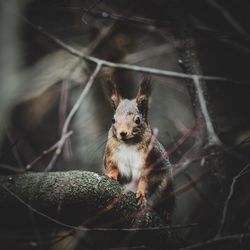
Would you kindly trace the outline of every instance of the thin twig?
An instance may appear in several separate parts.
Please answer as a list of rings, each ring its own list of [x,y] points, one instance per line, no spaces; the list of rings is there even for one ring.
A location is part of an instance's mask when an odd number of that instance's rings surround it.
[[[63,79],[61,86],[61,90],[59,104],[59,129],[61,133],[63,126],[63,125],[65,121],[66,117],[67,110],[68,106],[69,92],[71,81],[70,83],[69,79],[65,79],[64,81]]]
[[[250,34],[240,25],[226,9],[216,1],[214,0],[207,0],[207,2],[220,12],[223,17],[231,24],[233,28],[237,31],[248,40],[250,40]]]
[[[249,172],[249,170],[250,164],[247,164],[233,179],[231,184],[229,193],[226,200],[224,204],[221,221],[220,226],[216,235],[215,238],[219,238],[223,232],[224,227],[225,227],[229,204],[231,200],[234,193],[236,182],[237,184],[238,179]]]
[[[145,162],[149,156],[149,155],[153,149],[154,145],[158,135],[159,131],[157,128],[154,128],[153,131],[153,133],[149,144],[145,155],[144,158]]]
[[[20,154],[17,147],[18,141],[18,139],[15,139],[13,138],[11,133],[7,127],[6,129],[6,133],[9,140],[12,146],[11,149],[13,153],[15,160],[16,158],[16,162],[17,162],[19,167],[24,170],[24,166],[22,161],[21,158]]]
[[[180,250],[187,250],[204,249],[208,247],[208,246],[217,245],[224,242],[237,241],[242,240],[244,238],[248,238],[250,237],[250,233],[241,233],[243,234],[238,234],[223,236],[218,238],[214,238],[209,240],[197,243],[190,246],[179,249]]]
[[[172,145],[170,149],[167,150],[167,155],[169,156],[177,150],[188,138],[192,136],[192,135],[195,131],[197,128],[197,123],[195,123],[193,127],[191,129],[187,129],[187,133],[186,131],[181,138],[179,138],[177,142]]]
[[[19,168],[5,164],[0,164],[0,169],[2,169],[16,173],[23,173],[26,171],[22,168]]]
[[[249,55],[250,54],[250,50],[249,46],[248,46],[243,43],[239,41],[239,34],[234,33],[230,33],[207,26],[200,20],[197,20],[199,19],[193,17],[192,19],[194,20],[194,28],[199,31],[202,32],[204,32],[208,34],[210,38],[214,38],[221,42],[225,43],[229,45],[234,48],[235,48],[244,53]]]
[[[184,193],[194,186],[195,185],[203,179],[209,175],[209,171],[211,170],[207,169],[203,171],[199,176],[194,179],[191,180],[185,184],[174,190],[173,195],[180,195]]]
[[[100,70],[102,66],[100,63],[97,63],[97,65],[94,71],[90,77],[83,90],[81,94],[74,105],[67,117],[63,126],[62,131],[61,137],[58,143],[56,151],[47,167],[46,168],[45,170],[46,172],[51,170],[61,153],[64,146],[65,142],[67,138],[65,136],[68,132],[69,127],[72,120],[75,115],[79,109],[84,99],[88,93],[93,84],[94,81]]]
[[[68,80],[70,79],[66,79],[62,81],[60,94],[59,109],[58,115],[59,117],[59,130],[61,134],[63,126],[63,125],[65,121],[68,107],[69,91],[71,83],[72,82]],[[65,145],[63,153],[65,159],[70,159],[71,155],[72,157],[71,151],[71,147],[70,140],[67,140],[65,144]],[[75,68],[76,69],[79,63],[78,63]],[[71,73],[73,73],[72,71]]]
[[[192,176],[187,173],[184,173],[184,175],[187,179],[189,181],[193,183],[193,186],[192,186],[201,199],[210,207],[208,208],[211,208],[215,210],[216,210],[216,206],[215,206],[214,202],[211,201],[203,191],[197,184],[193,179]]]
[[[221,221],[220,227],[216,236],[213,238],[206,241],[200,242],[190,246],[179,249],[182,250],[186,250],[203,249],[206,247],[213,245],[217,245],[224,242],[231,241],[240,241],[244,238],[248,238],[250,237],[250,233],[235,234],[233,235],[221,236],[223,230],[226,222],[226,218],[229,204],[234,193],[234,191],[235,185],[239,178],[246,174],[250,172],[250,164],[248,164],[234,177],[231,185],[229,194],[226,200],[224,205],[222,218]]]
[[[61,133],[62,131],[63,125],[65,121],[66,112],[67,108],[68,96],[69,87],[70,83],[69,80],[65,80],[67,81],[63,81],[61,95],[60,103],[59,108],[60,106],[59,113],[59,117],[60,125],[59,123],[60,131]],[[93,52],[105,37],[112,31],[114,24],[115,23],[113,23],[108,26],[101,29],[97,36],[95,40],[90,43],[87,48],[82,49],[81,51],[87,55],[89,55],[93,53]],[[66,144],[65,142],[64,156],[69,159],[69,158],[72,154],[72,150],[70,140],[67,140]],[[74,72],[82,61],[82,59],[81,58],[77,58],[76,57],[77,61],[75,65],[71,70],[71,74],[75,73]],[[94,3],[97,4],[98,2]]]
[[[92,10],[90,9],[93,9],[96,5],[102,1],[103,0],[96,0],[95,2],[90,5],[91,6],[86,9],[84,9],[84,13],[82,15],[81,19],[83,23],[88,24],[88,23],[85,18],[86,14],[90,11]]]
[[[27,170],[30,170],[33,166],[43,159],[45,156],[54,151],[57,149],[59,142],[58,142],[54,144],[47,149],[43,151],[41,155],[40,155],[36,158],[24,168]],[[63,140],[65,140],[74,133],[72,132],[74,131],[70,131],[68,132],[64,135]]]
[[[36,214],[41,216],[49,221],[53,222],[58,225],[66,228],[73,229],[77,229],[77,227],[72,226],[68,224],[66,224],[51,217],[34,208],[29,204],[22,199],[8,188],[0,183],[0,186],[11,195],[16,199],[22,204],[28,208],[28,209]]]
[[[153,132],[148,146],[146,151],[144,152],[142,164],[139,167],[141,174],[141,176],[146,176],[151,172],[152,168],[151,165],[148,169],[148,166],[146,164],[148,158],[151,152],[152,151],[159,132],[157,128],[154,128],[152,132]],[[135,178],[133,178],[128,184],[126,187],[127,188],[123,191],[127,192],[134,189],[136,190],[139,182],[140,181]],[[161,162],[163,160],[162,158]]]
[[[198,97],[198,99],[201,111],[203,115],[207,131],[208,135],[209,144],[212,145],[221,145],[221,143],[216,133],[215,132],[210,116],[208,110],[206,102],[201,84],[200,79],[196,76],[194,76],[193,79],[195,90]]]
[[[160,26],[169,26],[169,22],[167,21],[163,21],[152,19],[145,18],[141,17],[127,17],[127,16],[110,13],[106,11],[91,10],[85,9],[85,13],[87,13],[93,16],[100,18],[113,20],[123,22],[129,22],[146,25],[156,28]],[[207,27],[203,25],[196,25],[195,27],[196,29],[208,32],[212,32],[218,36],[221,41],[229,44],[243,51],[244,52],[249,54],[249,48],[242,44],[231,39],[224,39],[225,36],[232,36],[231,34],[226,33],[221,35],[221,31],[217,32],[216,30],[209,27]],[[249,41],[250,36],[246,30],[231,16],[229,12],[224,9],[217,3],[213,0],[208,0],[208,2],[212,5],[223,14],[223,15],[230,23],[241,35],[246,36]],[[220,32],[220,37],[216,34]]]
[[[137,250],[148,249],[146,250],[150,249],[152,249],[147,246],[141,245],[137,246],[130,246],[122,247],[110,248],[106,248],[103,250]]]
[[[167,158],[168,159],[170,155],[176,151],[186,140],[186,139],[190,137],[196,128],[196,123],[193,128],[191,128],[189,132],[185,135],[182,136],[169,150],[165,150],[165,152],[151,164],[148,168],[147,173],[148,173],[158,164]],[[171,171],[171,173],[174,168],[172,166]],[[173,174],[172,172],[171,175]]]
[[[84,8],[84,12],[96,17],[100,18],[109,19],[116,21],[127,22],[134,22],[145,25],[156,26],[169,26],[170,22],[168,21],[163,21],[147,18],[135,16],[128,17],[123,15],[120,15],[112,13],[105,11],[92,10]]]
[[[72,47],[56,37],[40,26],[37,26],[30,22],[27,18],[23,17],[21,17],[24,21],[42,34],[49,39],[65,50],[69,53],[75,56],[97,64],[101,64],[101,65],[113,68],[117,68],[131,70],[137,72],[149,73],[157,75],[183,79],[193,79],[195,78],[210,81],[223,81],[241,84],[249,84],[246,82],[240,81],[218,76],[211,76],[191,74],[182,73],[174,71],[157,69],[157,68],[148,67],[144,67],[136,65],[132,65],[120,63],[116,63],[101,59],[97,58],[98,57],[89,56],[78,50]]]
[[[199,164],[203,166],[205,161],[207,161],[212,157],[219,156],[221,155],[223,151],[209,153],[209,154],[199,156],[192,158],[189,157],[189,154],[193,152],[193,151],[198,148],[195,145],[195,149],[191,148],[191,150],[184,154],[184,155],[174,166],[175,171],[174,174],[175,177],[184,172],[190,165],[190,164],[198,161],[202,162]]]
[[[123,63],[132,64],[137,63],[142,61],[147,60],[150,58],[164,55],[165,54],[173,51],[174,47],[169,44],[162,44],[164,45],[159,45],[155,47],[148,49],[144,49],[138,52],[132,53],[125,56],[122,60]]]

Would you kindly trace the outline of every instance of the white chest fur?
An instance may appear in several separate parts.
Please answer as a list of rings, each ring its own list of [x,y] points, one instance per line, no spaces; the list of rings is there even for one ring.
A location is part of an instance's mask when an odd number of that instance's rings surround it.
[[[137,181],[140,177],[140,168],[143,162],[143,152],[142,150],[138,150],[136,146],[132,145],[122,144],[118,147],[117,153],[116,151],[116,156],[118,168],[121,175],[128,178],[132,178],[133,181]]]

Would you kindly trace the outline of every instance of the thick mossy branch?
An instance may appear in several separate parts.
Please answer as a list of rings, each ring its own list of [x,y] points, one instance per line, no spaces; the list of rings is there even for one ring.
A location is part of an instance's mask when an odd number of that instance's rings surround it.
[[[125,226],[142,225],[149,226],[153,226],[160,223],[160,219],[156,215],[149,212],[141,212],[137,209],[135,194],[131,192],[123,192],[122,187],[116,182],[105,176],[101,176],[95,173],[83,171],[67,171],[69,172],[26,173],[21,175],[3,176],[0,177],[0,220],[2,226],[20,225],[22,226],[33,218],[35,218],[41,223],[57,223],[52,221],[49,217],[70,225],[79,226],[79,225],[90,226],[115,227],[120,225]],[[10,210],[12,212],[10,217],[6,218],[6,213],[10,214]]]
[[[95,246],[99,249],[106,247],[122,246],[129,244],[136,245],[141,244],[155,247],[172,244],[170,232],[168,228],[164,226],[164,221],[153,211],[142,210],[138,209],[136,202],[135,194],[131,192],[125,192],[121,186],[115,181],[105,176],[101,176],[93,172],[79,171],[69,171],[67,172],[29,173],[0,177],[0,235],[9,234],[18,234],[14,237],[20,237],[19,232],[30,232],[26,235],[32,235],[32,231],[38,229],[48,235],[56,229],[60,231],[60,229],[73,231]],[[108,242],[107,239],[114,239]],[[125,242],[124,239],[130,239]]]

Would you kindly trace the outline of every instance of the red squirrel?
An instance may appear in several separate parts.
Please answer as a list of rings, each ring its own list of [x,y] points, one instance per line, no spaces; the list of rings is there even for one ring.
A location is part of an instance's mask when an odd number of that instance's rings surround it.
[[[104,156],[104,170],[106,175],[122,184],[131,184],[127,187],[136,192],[136,196],[139,206],[147,206],[159,208],[164,212],[168,219],[173,210],[175,201],[173,193],[173,188],[172,167],[165,150],[159,141],[155,137],[148,121],[148,109],[150,96],[152,88],[149,78],[145,78],[141,81],[137,97],[131,100],[123,99],[120,95],[116,84],[109,80],[112,87],[111,103],[114,111],[114,115],[112,119],[112,124],[108,134],[108,138],[105,149]]]

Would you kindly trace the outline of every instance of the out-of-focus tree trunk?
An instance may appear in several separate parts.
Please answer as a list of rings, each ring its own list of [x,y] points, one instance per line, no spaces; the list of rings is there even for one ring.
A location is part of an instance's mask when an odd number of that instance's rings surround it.
[[[19,49],[19,21],[16,14],[13,14],[19,9],[19,5],[17,0],[12,0],[8,1],[0,1],[0,56],[0,119],[0,140],[4,124],[7,122],[8,112],[13,104],[13,101],[15,97],[19,83],[18,79],[19,65],[20,50]]]

